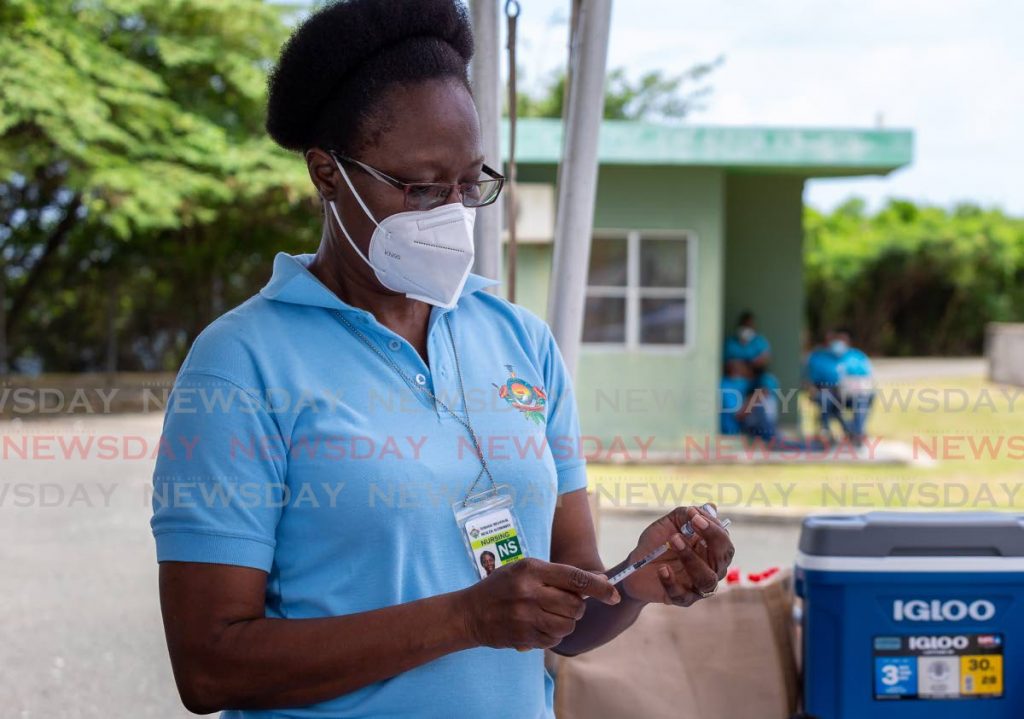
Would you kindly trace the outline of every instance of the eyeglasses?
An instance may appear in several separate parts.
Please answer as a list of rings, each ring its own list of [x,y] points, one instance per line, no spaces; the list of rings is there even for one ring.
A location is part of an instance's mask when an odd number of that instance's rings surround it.
[[[482,207],[494,203],[498,197],[505,181],[504,177],[486,165],[482,167],[482,173],[488,177],[476,181],[452,183],[416,182],[409,183],[398,180],[362,162],[331,152],[337,160],[357,167],[370,176],[395,188],[403,191],[406,210],[429,210],[446,203],[454,190],[458,190],[461,201],[464,206],[472,208]]]

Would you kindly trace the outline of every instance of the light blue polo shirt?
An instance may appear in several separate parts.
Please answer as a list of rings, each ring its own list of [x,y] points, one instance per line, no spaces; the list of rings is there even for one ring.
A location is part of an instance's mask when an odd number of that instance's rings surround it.
[[[563,361],[547,325],[528,311],[481,290],[494,282],[471,274],[454,310],[432,308],[428,328],[428,365],[407,341],[377,322],[371,314],[343,303],[307,270],[313,255],[276,255],[271,281],[256,295],[216,320],[198,336],[177,376],[164,421],[163,448],[155,469],[152,527],[159,561],[219,562],[267,571],[266,616],[282,618],[322,617],[363,612],[462,589],[479,580],[452,514],[451,504],[461,499],[481,468],[466,429],[413,385],[425,386],[457,412],[464,412],[453,350],[443,316],[449,314],[472,421],[495,479],[511,488],[530,555],[548,560],[556,495],[586,487],[576,407]],[[395,677],[317,705],[283,711],[227,711],[229,719],[275,717],[552,717],[552,683],[543,666],[543,653],[479,648],[451,654]],[[339,312],[405,371],[407,382],[342,324]]]
[[[753,385],[753,381],[748,378],[724,376],[720,382],[720,433],[724,435],[737,435],[741,433],[742,427],[737,415],[742,408]]]
[[[752,361],[764,353],[771,351],[771,346],[768,340],[762,335],[756,334],[749,342],[745,343],[735,336],[731,336],[726,339],[723,352],[723,363],[735,359],[743,360],[748,362]]]
[[[849,348],[842,356],[839,360],[839,371],[842,376],[861,377],[870,377],[872,374],[872,366],[870,360],[861,350],[854,348]]]
[[[860,377],[872,377],[872,366],[870,360],[862,351],[855,348],[849,348],[843,355],[838,356],[828,348],[817,348],[810,353],[807,362],[807,374],[809,381],[818,386],[838,386],[843,376]]]
[[[831,387],[838,386],[840,378],[839,365],[839,359],[829,348],[815,348],[808,356],[805,370],[808,381],[816,386],[825,387]]]

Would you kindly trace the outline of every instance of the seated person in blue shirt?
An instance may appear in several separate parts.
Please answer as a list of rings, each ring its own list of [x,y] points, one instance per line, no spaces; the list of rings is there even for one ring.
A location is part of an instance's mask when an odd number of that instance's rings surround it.
[[[738,435],[743,434],[743,417],[746,413],[747,402],[753,387],[753,378],[752,373],[747,363],[742,360],[733,358],[726,361],[724,373],[720,383],[720,432],[724,435]]]
[[[485,164],[479,122],[467,75],[473,44],[468,14],[461,0],[352,1],[327,4],[304,20],[289,40],[270,79],[267,129],[274,140],[303,159],[322,207],[316,254],[277,254],[270,281],[260,292],[214,321],[196,338],[175,380],[163,426],[167,443],[189,441],[189,452],[161,452],[154,474],[153,521],[166,640],[179,694],[193,713],[223,710],[222,719],[345,717],[553,717],[553,687],[542,649],[573,656],[608,642],[630,626],[648,602],[688,606],[713,594],[735,551],[713,505],[676,508],[647,527],[623,562],[606,569],[600,558],[586,493],[587,475],[571,381],[549,327],[528,311],[484,290],[495,283],[472,273],[474,211],[496,200],[504,178]],[[613,587],[608,577],[666,543],[670,551]]]
[[[771,357],[771,346],[767,339],[757,332],[755,315],[747,309],[739,315],[734,334],[726,339],[723,358],[725,362],[735,359],[742,360],[748,363],[752,369],[762,369],[770,363]]]
[[[821,430],[828,442],[835,442],[831,432],[831,423],[833,419],[839,423],[846,437],[858,447],[864,442],[866,422],[874,397],[871,362],[863,352],[851,346],[851,336],[848,330],[840,328],[828,331],[824,345],[814,349],[808,357],[806,372],[808,381],[812,389],[812,396],[818,405]]]
[[[784,439],[777,431],[777,427],[779,411],[779,401],[778,394],[771,388],[756,385],[749,395],[740,415],[744,433],[750,437],[760,439],[772,448],[785,449],[791,448],[793,444]]]
[[[720,432],[724,435],[740,435],[762,441],[772,450],[787,451],[820,448],[820,444],[809,443],[801,439],[786,438],[777,431],[779,410],[778,385],[772,375],[762,375],[762,382],[767,376],[767,383],[759,387],[748,363],[737,359],[727,361],[725,372],[720,384]]]
[[[741,360],[749,366],[754,380],[753,388],[778,389],[777,379],[768,370],[771,360],[771,346],[768,340],[756,330],[756,316],[748,309],[739,314],[734,334],[726,339],[723,354],[723,361],[727,363],[732,360]]]

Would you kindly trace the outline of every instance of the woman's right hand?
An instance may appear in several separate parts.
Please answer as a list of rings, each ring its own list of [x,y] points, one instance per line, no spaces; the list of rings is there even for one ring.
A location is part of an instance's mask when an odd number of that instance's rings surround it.
[[[554,647],[575,630],[576,622],[583,616],[585,609],[584,597],[589,596],[610,605],[618,604],[621,596],[605,576],[567,565],[552,563],[533,558],[526,558],[497,569],[484,579],[462,592],[464,615],[468,631],[475,644],[497,648],[513,647],[519,650]]]

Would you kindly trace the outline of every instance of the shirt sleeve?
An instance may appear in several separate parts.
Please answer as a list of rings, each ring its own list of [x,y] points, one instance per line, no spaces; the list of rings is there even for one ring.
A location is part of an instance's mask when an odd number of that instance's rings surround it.
[[[547,413],[546,436],[554,458],[557,474],[559,495],[587,487],[586,461],[582,451],[579,418],[572,382],[557,344],[549,329],[544,324],[543,354],[542,358],[547,397]]]
[[[855,363],[858,373],[862,376],[869,377],[872,375],[873,371],[872,365],[868,356],[860,350],[855,350]]]
[[[725,342],[723,350],[723,362],[727,362],[733,359],[738,359],[742,358],[742,354],[739,349],[738,343],[734,339],[730,337]]]
[[[228,379],[209,372],[185,370],[178,377],[168,400],[158,458],[153,477],[153,515],[151,521],[159,561],[184,561],[238,565],[270,571],[273,562],[276,528],[284,502],[287,459],[285,444],[276,422],[256,393]]]

